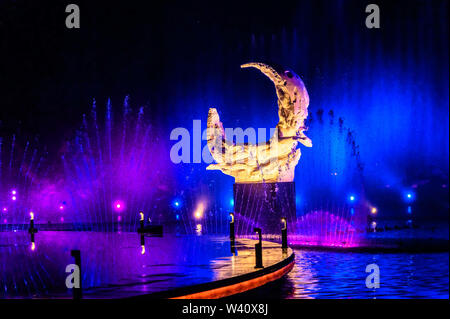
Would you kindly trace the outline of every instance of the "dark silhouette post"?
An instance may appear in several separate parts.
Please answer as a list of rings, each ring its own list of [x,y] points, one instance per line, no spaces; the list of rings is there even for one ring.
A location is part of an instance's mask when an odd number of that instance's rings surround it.
[[[141,210],[140,215],[140,229],[143,230],[144,228],[144,214]]]
[[[71,256],[74,257],[75,261],[75,264],[78,266],[79,270],[79,288],[73,287],[72,289],[73,295],[73,299],[78,300],[82,298],[82,282],[81,277],[82,279],[81,270],[81,255],[80,250],[71,250]]]
[[[229,227],[230,227],[230,240],[233,247],[235,243],[235,224],[234,213],[230,213],[229,216],[230,214],[231,219]]]
[[[262,257],[262,239],[261,228],[254,228],[254,233],[255,231],[258,235],[259,239],[258,238],[258,243],[255,244],[255,268],[263,268]]]
[[[287,233],[287,223],[286,218],[282,218],[281,220],[283,224],[283,226],[281,230],[282,236],[282,249],[286,249],[288,248]]]
[[[30,212],[30,222],[28,231],[30,234],[34,234],[37,233],[37,230],[34,225],[34,213],[32,212]]]

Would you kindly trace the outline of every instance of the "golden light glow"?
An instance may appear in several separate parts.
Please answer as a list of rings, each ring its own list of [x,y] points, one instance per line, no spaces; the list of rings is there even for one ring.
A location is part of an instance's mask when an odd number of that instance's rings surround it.
[[[283,224],[283,229],[286,229],[287,227],[287,222],[285,218],[282,218],[281,221]]]
[[[234,214],[232,213],[229,214],[231,218],[231,223],[234,223],[235,219],[234,218]]]
[[[197,235],[201,235],[202,233],[202,226],[201,224],[197,224],[196,227],[196,233]]]
[[[205,208],[205,204],[201,201],[202,202],[199,202],[196,209],[194,213],[194,217],[197,219],[201,219],[203,216]]]
[[[144,213],[142,212],[138,213],[140,214],[140,220],[143,221],[144,219]]]
[[[34,220],[34,213],[32,212],[30,212],[30,220]]]
[[[144,255],[145,253],[145,245],[141,245],[141,254]]]
[[[372,214],[376,214],[377,212],[377,208],[373,207],[372,206],[371,212]]]

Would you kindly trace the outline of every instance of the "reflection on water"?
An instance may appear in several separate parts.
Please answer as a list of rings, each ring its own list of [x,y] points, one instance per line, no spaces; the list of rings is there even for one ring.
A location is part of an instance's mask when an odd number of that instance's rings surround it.
[[[232,252],[228,236],[180,236],[166,235],[162,237],[148,237],[134,233],[41,231],[34,236],[35,241],[30,243],[30,235],[26,232],[0,232],[0,298],[24,298],[71,297],[71,292],[65,287],[66,266],[75,262],[70,251],[76,249],[81,251],[81,267],[83,294],[85,298],[125,297],[160,292],[191,285],[202,284],[245,274],[255,270],[254,245],[256,241],[248,239],[238,239]],[[263,260],[266,267],[277,263],[287,257],[281,249],[279,244],[264,242]]]
[[[449,298],[449,253],[411,254],[402,253],[394,254],[351,253],[309,251],[295,250],[296,256],[296,264],[285,280],[282,281],[281,298],[406,298]],[[376,263],[380,269],[380,289],[369,289],[364,285],[367,274],[365,271],[367,264]]]
[[[254,270],[253,241],[241,239],[237,242],[237,253],[231,252],[228,237],[192,236],[167,236],[160,238],[143,238],[135,233],[61,232],[49,232],[41,231],[35,237],[35,243],[30,243],[30,235],[26,232],[0,232],[0,298],[19,297],[71,297],[65,286],[65,266],[74,262],[70,254],[70,249],[80,249],[82,254],[82,281],[86,294],[116,297],[155,292],[182,286],[202,283],[238,275]],[[280,281],[259,289],[261,298],[449,298],[449,253],[410,254],[404,253],[386,253],[382,254],[301,250],[295,250],[296,264],[290,273]],[[376,290],[365,288],[366,265],[376,263],[380,269],[380,288]],[[265,267],[285,258],[276,244],[264,242],[264,259]]]
[[[217,258],[231,257],[228,241],[220,238],[207,238],[203,236],[176,237],[172,236],[145,238],[135,233],[69,232],[41,231],[35,237],[35,243],[30,243],[29,233],[23,232],[0,232],[0,298],[21,297],[71,297],[71,292],[65,288],[66,266],[74,262],[70,253],[72,249],[80,249],[82,257],[82,283],[85,294],[96,294],[98,289],[108,289],[109,296],[122,296],[146,293],[213,280],[217,271],[209,264]]]

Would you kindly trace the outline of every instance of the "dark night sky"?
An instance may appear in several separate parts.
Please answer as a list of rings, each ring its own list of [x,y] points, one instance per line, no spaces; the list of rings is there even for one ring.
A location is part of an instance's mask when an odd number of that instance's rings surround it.
[[[54,137],[69,133],[79,121],[81,114],[89,109],[92,97],[103,102],[107,96],[120,101],[128,93],[137,104],[152,105],[151,112],[165,119],[172,112],[170,107],[154,107],[166,96],[172,94],[171,87],[178,83],[192,82],[192,78],[198,79],[201,72],[210,72],[224,78],[229,77],[226,71],[253,56],[260,56],[279,63],[265,48],[262,52],[251,52],[246,45],[254,35],[269,37],[295,25],[311,45],[316,41],[321,42],[322,51],[310,53],[320,59],[321,55],[331,60],[336,53],[330,47],[340,36],[351,37],[353,25],[363,29],[365,1],[331,1],[254,3],[245,1],[233,2],[208,2],[191,4],[187,1],[145,5],[143,1],[124,1],[114,4],[108,1],[77,1],[81,10],[81,30],[66,29],[64,23],[66,15],[65,10],[68,1],[18,1],[0,1],[0,81],[2,129],[15,129],[20,121],[25,132],[41,135],[46,144],[60,144]],[[402,32],[413,32],[410,19],[419,19],[422,14],[425,1],[415,2],[413,6],[407,6],[408,1],[382,1],[383,14],[382,21],[384,28],[393,23]],[[381,41],[387,50],[395,44],[398,36],[386,31],[371,34],[371,42],[364,46],[374,46]],[[436,1],[436,11],[447,6],[445,2]],[[178,68],[182,65],[184,70],[174,69],[174,64]],[[345,40],[340,50],[345,50]],[[311,69],[321,65],[317,63]]]
[[[284,8],[277,6],[268,11],[259,5],[252,4],[214,5],[179,3],[175,4],[171,2],[165,5],[144,5],[142,1],[114,3],[103,1],[78,1],[81,11],[81,30],[65,29],[65,7],[69,1],[2,1],[0,9],[1,89],[1,117],[4,128],[15,128],[20,120],[26,133],[43,135],[45,143],[55,143],[54,135],[58,136],[79,122],[80,115],[89,109],[92,98],[116,97],[122,99],[128,93],[141,104],[149,104],[158,100],[157,94],[170,91],[165,85],[173,85],[169,82],[180,80],[174,75],[165,73],[170,63],[168,55],[183,59],[188,66],[200,54],[216,54],[211,49],[217,50],[217,45],[232,46],[256,30],[280,27],[280,21],[289,18]],[[157,113],[161,111],[153,108],[151,112]]]
[[[81,30],[67,29],[65,25],[65,7],[70,1],[0,1],[0,129],[8,134],[20,127],[22,136],[39,136],[42,143],[48,145],[50,151],[58,149],[80,124],[82,114],[89,112],[93,97],[102,108],[109,96],[115,106],[120,105],[125,95],[130,94],[132,107],[146,106],[146,115],[169,131],[176,126],[190,127],[194,118],[206,119],[208,107],[215,106],[224,111],[223,121],[230,125],[269,127],[277,121],[273,107],[275,100],[272,84],[251,72],[243,72],[238,68],[241,63],[255,60],[281,64],[292,68],[304,79],[311,97],[310,111],[333,108],[356,131],[367,168],[372,169],[377,183],[409,183],[429,172],[448,178],[448,1],[377,1],[381,10],[381,30],[369,30],[364,26],[366,1],[277,1],[267,3],[242,1],[236,2],[181,2],[168,1],[158,5],[145,1],[75,1],[81,9]]]

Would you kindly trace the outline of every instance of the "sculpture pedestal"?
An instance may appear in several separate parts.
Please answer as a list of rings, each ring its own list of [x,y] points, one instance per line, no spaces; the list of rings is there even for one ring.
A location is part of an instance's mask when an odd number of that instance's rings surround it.
[[[276,183],[235,183],[233,187],[234,199],[234,208],[236,227],[236,233],[239,235],[249,235],[254,234],[253,227],[261,227],[263,235],[281,235],[281,229],[282,227],[281,218],[286,217],[288,224],[288,233],[294,229],[296,218],[295,191],[295,182],[278,182]]]

